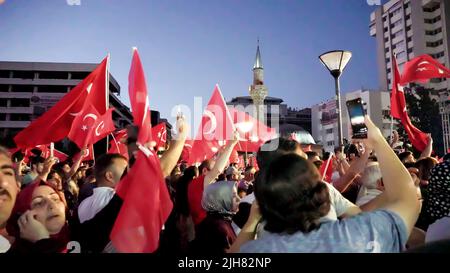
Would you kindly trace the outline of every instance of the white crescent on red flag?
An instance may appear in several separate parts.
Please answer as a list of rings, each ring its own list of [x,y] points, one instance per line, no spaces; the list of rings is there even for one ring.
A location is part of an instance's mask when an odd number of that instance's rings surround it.
[[[74,119],[79,116],[86,103],[92,104],[99,114],[103,114],[107,111],[106,99],[108,87],[107,76],[108,71],[107,67],[108,61],[108,57],[106,57],[89,75],[70,91],[60,99],[61,100],[36,120],[32,121],[31,124],[17,134],[14,139],[17,147],[28,148],[41,144],[47,144],[53,142],[58,142],[66,137],[71,129]]]

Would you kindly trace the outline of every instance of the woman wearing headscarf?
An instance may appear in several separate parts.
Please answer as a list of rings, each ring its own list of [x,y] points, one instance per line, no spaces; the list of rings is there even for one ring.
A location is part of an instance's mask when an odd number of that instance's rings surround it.
[[[66,204],[61,192],[55,189],[45,182],[37,181],[29,185],[18,194],[11,216],[7,223],[7,232],[16,238],[9,251],[13,253],[57,253],[66,252],[67,243],[70,241],[69,236],[69,231],[66,219]]]
[[[427,232],[425,241],[427,242],[450,239],[450,161],[445,161],[442,163],[437,165],[432,171],[427,190],[428,194],[425,200],[425,212],[429,225]]]
[[[194,244],[194,251],[198,253],[207,254],[221,254],[226,253],[236,238],[236,235],[232,226],[232,216],[237,212],[240,199],[239,198],[237,192],[237,187],[235,181],[221,181],[209,185],[205,190],[202,201],[202,207],[207,211],[207,217],[198,225],[196,232],[196,238]]]

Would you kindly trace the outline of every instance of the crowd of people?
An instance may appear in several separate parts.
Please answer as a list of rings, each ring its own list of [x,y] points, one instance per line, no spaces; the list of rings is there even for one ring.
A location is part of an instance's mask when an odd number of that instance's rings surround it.
[[[184,120],[178,123],[179,137],[171,142],[169,148],[160,158],[161,168],[166,180],[167,188],[174,206],[170,215],[162,228],[157,253],[218,255],[226,253],[287,252],[381,252],[432,251],[435,243],[448,243],[450,236],[450,154],[439,161],[431,155],[433,142],[430,136],[428,146],[416,160],[410,151],[395,151],[395,140],[389,144],[367,115],[365,121],[368,131],[368,137],[346,147],[337,147],[333,155],[303,150],[301,144],[294,140],[280,137],[266,142],[256,154],[257,166],[248,165],[243,168],[228,160],[239,140],[237,132],[215,157],[191,166],[180,160],[186,132]],[[80,251],[88,253],[117,252],[110,238],[111,231],[124,202],[115,190],[134,162],[136,146],[130,133],[128,142],[129,158],[119,154],[104,154],[97,157],[93,166],[83,162],[83,152],[78,156],[60,163],[53,157],[44,158],[39,150],[34,150],[26,165],[21,151],[11,155],[7,149],[0,148],[0,252],[23,253],[44,253],[71,252],[67,244],[74,241],[79,243]],[[319,169],[331,155],[333,173],[330,181],[325,181]],[[149,181],[153,177],[141,177]]]

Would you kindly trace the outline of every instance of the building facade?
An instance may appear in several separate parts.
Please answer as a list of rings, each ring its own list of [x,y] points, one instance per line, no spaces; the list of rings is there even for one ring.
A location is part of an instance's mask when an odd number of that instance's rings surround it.
[[[29,125],[32,121],[40,116],[55,104],[68,92],[90,73],[99,64],[85,63],[60,63],[38,62],[0,62],[0,140],[3,145],[13,146],[13,137],[21,130]],[[132,116],[128,107],[121,102],[117,96],[120,94],[120,86],[111,74],[109,80],[109,87],[110,93],[109,100],[110,106],[116,109],[113,113],[113,119],[117,128],[122,128],[128,124],[132,124]]]
[[[350,141],[352,137],[352,132],[348,112],[346,108],[346,101],[361,98],[363,102],[366,113],[370,116],[373,121],[380,129],[385,137],[389,137],[391,133],[390,104],[390,93],[385,91],[365,90],[359,90],[341,95],[342,115],[342,127],[344,139]],[[324,150],[327,152],[333,152],[334,148],[338,146],[338,120],[336,108],[336,101],[333,97],[328,100],[312,106],[311,111],[312,135],[316,142],[322,145]]]
[[[400,71],[402,73],[404,64],[409,60],[420,55],[428,54],[447,67],[450,67],[450,1],[446,0],[391,0],[379,8],[370,15],[370,35],[376,39],[377,49],[379,83],[382,90],[391,90],[392,84],[392,73],[393,73],[391,56],[395,52]],[[444,150],[450,148],[449,116],[450,110],[449,101],[450,79],[441,78],[443,79],[432,79],[429,83],[421,85],[426,89],[431,90],[430,94],[440,103],[440,111],[442,119]]]

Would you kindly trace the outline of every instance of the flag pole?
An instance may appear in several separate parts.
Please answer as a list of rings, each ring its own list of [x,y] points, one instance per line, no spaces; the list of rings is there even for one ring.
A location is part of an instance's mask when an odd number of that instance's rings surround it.
[[[106,76],[105,78],[106,80],[105,87],[106,85],[105,95],[106,93],[106,112],[109,108],[109,95],[110,91],[109,86],[109,78],[110,60],[110,53],[108,53],[107,58]],[[106,153],[108,153],[109,135],[107,135],[106,142]]]
[[[393,118],[391,114],[391,118],[390,131],[390,141],[392,145],[394,143],[392,143],[393,141]]]
[[[111,132],[111,137],[112,137],[116,145],[117,151],[118,149],[119,155],[121,153],[120,150],[119,145],[118,145],[116,140],[113,134]]]

